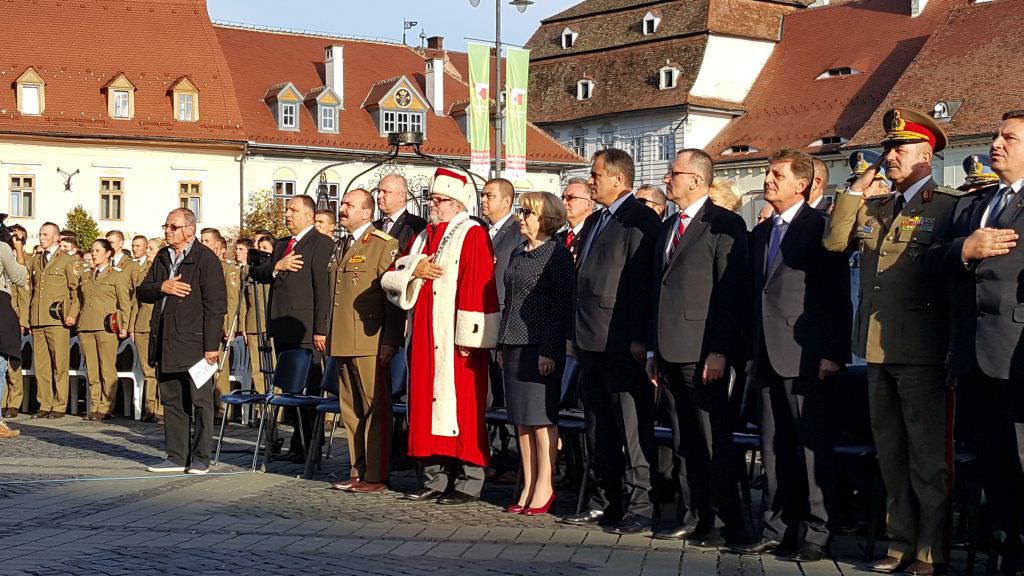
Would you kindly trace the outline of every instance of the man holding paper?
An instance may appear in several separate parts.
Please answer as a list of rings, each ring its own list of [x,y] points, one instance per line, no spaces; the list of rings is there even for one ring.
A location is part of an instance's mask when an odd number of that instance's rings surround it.
[[[136,290],[140,302],[154,304],[149,353],[149,361],[157,370],[161,400],[165,408],[165,428],[166,460],[146,468],[151,472],[205,474],[209,471],[211,436],[214,414],[214,386],[210,383],[219,355],[219,347],[223,337],[223,322],[227,309],[224,276],[218,257],[208,248],[196,241],[196,215],[188,208],[179,208],[170,212],[163,227],[167,246],[158,253],[146,277]],[[195,436],[190,438],[190,411],[195,410]]]

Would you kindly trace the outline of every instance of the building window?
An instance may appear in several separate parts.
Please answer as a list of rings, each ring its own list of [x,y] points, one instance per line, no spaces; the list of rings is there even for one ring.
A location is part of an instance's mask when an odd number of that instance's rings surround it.
[[[600,135],[600,143],[602,149],[608,149],[614,147],[614,132],[605,132]]]
[[[593,82],[585,79],[578,81],[577,86],[577,100],[587,100],[592,97],[593,87]]]
[[[571,48],[573,47],[578,36],[578,33],[567,27],[563,31],[561,36],[561,40],[562,48],[565,49]]]
[[[190,94],[182,93],[178,94],[177,121],[190,122],[195,121],[195,94]]]
[[[571,150],[577,155],[582,157],[586,157],[586,145],[584,136],[575,136],[571,138],[570,146]]]
[[[179,206],[182,208],[188,208],[195,214],[197,221],[202,221],[201,210],[201,182],[183,181],[179,183]]]
[[[340,184],[328,182],[326,185],[327,187],[328,205],[328,209],[336,213],[337,215],[338,205]]]
[[[38,115],[41,113],[40,104],[40,86],[21,86],[22,100],[22,104],[21,108],[22,114],[31,115]]]
[[[651,12],[648,12],[645,16],[642,23],[644,35],[651,35],[656,32],[661,20],[662,19]]]
[[[644,161],[643,147],[644,143],[644,137],[640,136],[641,137],[631,137],[626,139],[626,150],[633,159],[634,163],[638,164]]]
[[[657,159],[663,161],[670,161],[674,159],[675,155],[675,141],[674,134],[665,134],[657,136]]]
[[[17,175],[10,177],[10,217],[19,217],[30,218],[34,216],[35,179],[34,176]]]
[[[29,67],[15,80],[16,84],[16,92],[18,111],[24,115],[38,115],[42,114],[45,108],[45,84],[43,80],[33,68]]]
[[[337,111],[333,106],[319,106],[320,114],[320,130],[326,132],[333,132],[337,131],[337,125],[336,121]]]
[[[292,103],[280,103],[281,117],[281,128],[296,128],[297,124],[296,109],[296,104]]]
[[[287,202],[295,195],[295,181],[288,181],[274,180],[273,197],[275,202],[279,205],[282,212],[285,210]]]
[[[827,70],[820,74],[816,79],[824,79],[838,77],[860,74],[863,72],[850,68],[852,67],[836,67]]]
[[[419,112],[401,112],[382,110],[382,117],[383,135],[398,132],[423,132],[423,114]]]
[[[123,220],[124,211],[124,183],[122,178],[100,178],[100,220]]]
[[[677,87],[678,69],[671,67],[664,67],[660,69],[659,80],[659,88],[663,90]]]
[[[113,100],[114,104],[113,117],[117,119],[126,119],[130,118],[130,95],[128,90],[113,90]]]

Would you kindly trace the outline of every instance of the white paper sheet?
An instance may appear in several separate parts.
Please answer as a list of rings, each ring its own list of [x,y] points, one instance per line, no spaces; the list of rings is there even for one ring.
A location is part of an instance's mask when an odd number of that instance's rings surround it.
[[[214,375],[218,367],[217,363],[210,364],[204,358],[199,360],[196,364],[189,368],[188,372],[193,381],[196,389],[201,389]]]

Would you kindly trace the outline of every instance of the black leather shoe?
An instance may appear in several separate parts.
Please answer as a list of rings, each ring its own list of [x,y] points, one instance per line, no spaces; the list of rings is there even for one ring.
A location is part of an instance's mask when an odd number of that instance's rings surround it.
[[[462,505],[478,501],[479,497],[463,493],[456,491],[452,491],[451,493],[444,495],[437,499],[437,504],[444,505]]]
[[[50,414],[50,412],[48,411],[44,411],[40,410],[31,416],[32,419],[43,419],[47,418]]]
[[[19,409],[15,408],[9,408],[3,411],[3,418],[17,418],[19,413]]]
[[[654,531],[653,536],[654,539],[665,540],[681,540],[689,537],[696,532],[696,525],[691,524],[684,525],[672,528],[663,528]]]
[[[639,534],[651,531],[652,523],[651,519],[627,513],[621,521],[612,526],[605,528],[605,531],[614,534],[622,535]]]
[[[717,529],[713,528],[703,533],[692,535],[687,540],[686,544],[697,548],[714,549],[725,546],[726,542]]]
[[[600,510],[588,510],[576,515],[563,517],[557,521],[560,523],[583,526],[586,525],[591,525],[599,523],[605,516],[604,512]]]
[[[806,542],[790,557],[793,560],[799,562],[815,562],[823,560],[826,556],[822,546],[814,543]]]
[[[869,569],[874,572],[889,573],[902,572],[904,568],[911,564],[912,560],[905,560],[889,556],[871,563]]]
[[[407,493],[400,497],[401,499],[418,502],[423,502],[436,500],[444,494],[442,492],[426,488],[417,492]]]
[[[738,554],[759,555],[773,552],[779,549],[781,545],[781,541],[762,537],[761,539],[751,544],[731,546],[730,550]]]
[[[64,417],[65,413],[63,412],[53,411],[48,414],[47,418],[50,419],[59,419]]]

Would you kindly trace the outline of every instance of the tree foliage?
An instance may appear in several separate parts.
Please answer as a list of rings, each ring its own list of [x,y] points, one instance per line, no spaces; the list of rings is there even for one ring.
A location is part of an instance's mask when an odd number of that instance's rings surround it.
[[[243,221],[243,225],[239,231],[238,237],[253,238],[257,230],[269,230],[278,238],[290,235],[285,225],[284,204],[279,201],[275,201],[269,189],[262,189],[250,193],[247,200]]]
[[[101,236],[97,223],[89,213],[79,204],[67,213],[66,218],[65,230],[69,230],[75,234],[79,247],[83,251],[88,251],[93,242]]]

